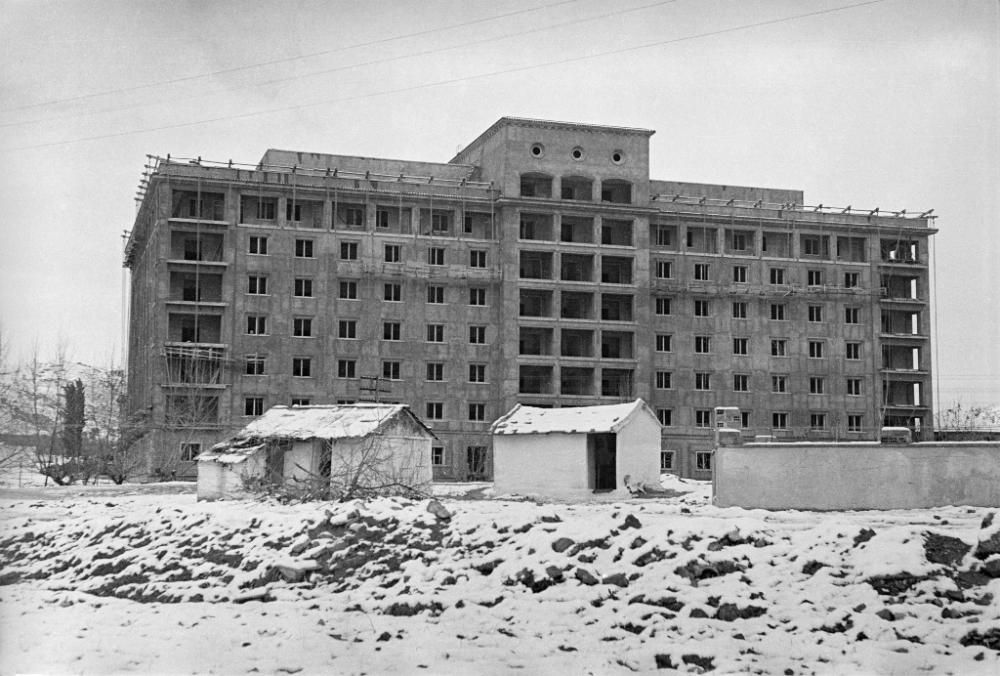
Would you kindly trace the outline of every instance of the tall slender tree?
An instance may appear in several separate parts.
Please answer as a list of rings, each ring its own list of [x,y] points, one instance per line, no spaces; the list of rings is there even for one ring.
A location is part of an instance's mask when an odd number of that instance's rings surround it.
[[[63,388],[64,400],[64,412],[62,430],[61,432],[65,456],[75,458],[79,462],[83,462],[83,431],[85,424],[85,389],[82,380],[78,379],[68,382]]]

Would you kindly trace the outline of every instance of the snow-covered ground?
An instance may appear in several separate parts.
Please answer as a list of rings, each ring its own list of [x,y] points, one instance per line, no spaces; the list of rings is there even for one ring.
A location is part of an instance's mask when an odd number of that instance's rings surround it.
[[[198,503],[192,494],[141,493],[127,487],[97,494],[52,492],[53,500],[0,491],[0,673],[175,673],[626,674],[672,667],[688,672],[785,674],[1000,674],[1000,578],[1000,553],[1000,518],[984,527],[991,510],[960,507],[908,511],[835,513],[771,512],[714,508],[705,483],[669,481],[674,497],[589,504],[439,497],[450,518],[428,500],[381,499],[366,503],[285,505],[255,501]],[[489,486],[476,484],[459,493],[488,494]]]

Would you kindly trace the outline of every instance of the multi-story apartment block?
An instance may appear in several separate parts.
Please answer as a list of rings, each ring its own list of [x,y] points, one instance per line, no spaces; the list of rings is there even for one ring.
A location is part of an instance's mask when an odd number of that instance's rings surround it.
[[[745,434],[803,439],[872,439],[883,424],[929,432],[931,397],[928,237],[935,232],[929,214],[807,207],[800,191],[659,181],[649,178],[649,130],[503,117],[446,164],[268,150],[257,166],[151,157],[124,260],[131,274],[128,405],[143,427],[152,470],[180,467],[205,447],[275,404],[317,404],[376,399],[408,403],[442,440],[433,453],[438,478],[487,479],[491,472],[489,425],[516,403],[564,407],[645,398],[663,423],[662,466],[687,476],[709,477],[713,407],[739,406]]]

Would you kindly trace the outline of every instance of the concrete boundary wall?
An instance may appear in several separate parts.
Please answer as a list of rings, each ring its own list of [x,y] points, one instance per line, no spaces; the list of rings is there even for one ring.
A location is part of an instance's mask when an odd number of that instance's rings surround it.
[[[748,508],[820,510],[906,509],[956,505],[1000,507],[1000,442],[938,442],[895,446],[872,443],[804,443],[752,444],[717,448],[715,456],[713,485],[714,505]]]

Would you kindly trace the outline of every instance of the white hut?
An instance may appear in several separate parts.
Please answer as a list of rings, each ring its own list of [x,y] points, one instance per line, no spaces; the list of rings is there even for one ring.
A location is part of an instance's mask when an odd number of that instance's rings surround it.
[[[347,476],[358,477],[367,486],[397,484],[417,487],[430,483],[432,476],[431,446],[437,437],[404,405],[376,404],[350,404],[352,405],[274,406],[226,442],[220,443],[198,457],[198,500],[240,497],[264,484],[293,484],[329,480],[334,487]]]
[[[629,495],[624,482],[658,485],[661,426],[655,415],[641,399],[625,404],[559,408],[541,408],[518,405],[493,424],[494,480],[497,493],[534,494],[553,497],[586,497],[600,492],[624,497]]]

